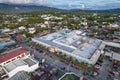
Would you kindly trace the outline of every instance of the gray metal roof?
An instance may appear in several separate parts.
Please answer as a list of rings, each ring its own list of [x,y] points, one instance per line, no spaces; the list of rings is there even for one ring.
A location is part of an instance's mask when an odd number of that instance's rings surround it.
[[[55,47],[69,52],[73,52],[75,50],[73,49],[62,45],[58,45],[58,44],[51,41],[45,40],[40,39],[42,38],[36,38],[37,40],[47,44]]]

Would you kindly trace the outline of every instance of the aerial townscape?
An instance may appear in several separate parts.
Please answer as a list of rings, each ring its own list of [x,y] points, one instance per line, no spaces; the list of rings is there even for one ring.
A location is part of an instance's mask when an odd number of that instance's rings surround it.
[[[91,0],[86,1],[74,0],[76,1],[68,0],[64,1],[60,0],[36,0],[38,1],[32,0],[1,0],[0,3],[0,80],[120,80],[120,0],[113,0],[108,1],[100,0],[94,2]]]

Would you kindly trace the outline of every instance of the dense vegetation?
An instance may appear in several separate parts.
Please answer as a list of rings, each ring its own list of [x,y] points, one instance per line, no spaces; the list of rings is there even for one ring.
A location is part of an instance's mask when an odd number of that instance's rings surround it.
[[[69,74],[67,75],[60,80],[80,80],[80,78],[72,74]]]
[[[72,30],[79,29],[86,31],[89,30],[92,32],[88,36],[92,37],[96,35],[96,37],[107,37],[108,39],[112,39],[111,37],[114,32],[116,31],[120,31],[120,29],[112,28],[112,29],[107,27],[109,26],[116,23],[117,22],[119,22],[120,9],[102,10],[61,10],[53,8],[46,7],[40,6],[30,6],[18,5],[14,5],[0,4],[0,9],[3,9],[1,10],[0,11],[0,20],[1,26],[7,27],[11,29],[15,29],[19,27],[23,26],[27,28],[31,27],[35,27],[36,29],[35,35],[36,34],[40,32],[43,32],[45,30],[51,30],[52,32],[58,30],[56,29],[64,28],[68,28]],[[42,15],[46,15],[51,17],[52,16],[56,17],[60,17],[63,19],[51,19],[47,20],[41,17]],[[46,21],[50,23],[50,27],[47,24],[45,28],[41,27],[41,24],[44,24]],[[15,6],[20,6],[18,7],[22,9],[19,9],[16,14],[16,11],[14,11],[10,10],[15,8]],[[25,31],[21,32],[25,34],[31,37],[32,35]],[[106,30],[105,28],[102,28],[102,26],[106,26]],[[27,9],[31,11],[29,11],[25,10]],[[6,14],[10,14],[11,15],[6,15]],[[7,12],[5,11],[6,9],[7,11]],[[4,13],[4,14],[2,13],[3,11]],[[22,19],[21,20],[21,21],[18,20]],[[51,24],[51,23],[55,23],[53,24]],[[8,7],[3,7],[6,6]],[[13,13],[10,12],[12,11]],[[40,26],[35,26],[38,25]],[[7,21],[7,25],[6,23]]]

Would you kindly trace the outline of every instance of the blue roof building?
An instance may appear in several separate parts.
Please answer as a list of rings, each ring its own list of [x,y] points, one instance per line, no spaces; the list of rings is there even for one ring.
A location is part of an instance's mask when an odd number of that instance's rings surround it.
[[[4,47],[4,46],[0,44],[0,49],[3,49]]]
[[[6,41],[2,43],[0,43],[0,49],[5,48],[3,47],[8,46],[16,43],[15,42],[14,40],[9,40],[11,41]]]

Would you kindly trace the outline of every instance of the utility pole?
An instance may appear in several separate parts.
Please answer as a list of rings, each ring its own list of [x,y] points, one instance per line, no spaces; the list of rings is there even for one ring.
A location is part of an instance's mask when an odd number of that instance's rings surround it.
[[[70,67],[71,61],[67,67],[67,71],[69,72],[70,71]]]
[[[34,59],[35,49],[32,54],[32,56]]]

